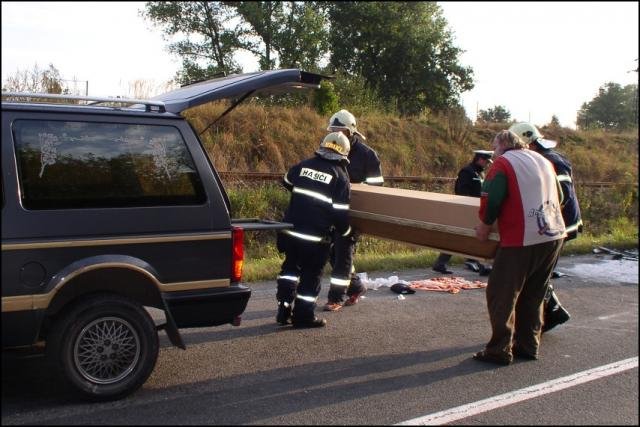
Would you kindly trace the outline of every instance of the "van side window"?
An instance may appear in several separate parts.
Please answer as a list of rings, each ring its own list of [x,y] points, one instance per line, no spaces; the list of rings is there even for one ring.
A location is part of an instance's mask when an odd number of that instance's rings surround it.
[[[16,149],[23,207],[29,209],[95,208],[201,204],[206,200],[201,180],[181,133],[175,127],[167,126],[44,120],[15,120],[12,129]]]

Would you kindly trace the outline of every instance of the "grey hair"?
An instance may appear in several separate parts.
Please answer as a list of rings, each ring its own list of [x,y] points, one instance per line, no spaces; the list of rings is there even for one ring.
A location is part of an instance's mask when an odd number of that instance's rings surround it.
[[[528,144],[519,137],[518,135],[511,131],[507,130],[502,130],[495,136],[495,140],[506,149],[521,149],[526,148]]]

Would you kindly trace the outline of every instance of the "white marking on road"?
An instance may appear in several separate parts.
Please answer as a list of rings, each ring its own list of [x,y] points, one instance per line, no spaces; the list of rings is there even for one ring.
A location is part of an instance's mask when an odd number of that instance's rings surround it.
[[[638,367],[638,357],[633,357],[560,378],[475,402],[402,422],[394,425],[440,425],[460,420],[468,417],[530,399],[584,383],[609,376],[624,371]]]
[[[636,314],[629,311],[626,312],[616,313],[606,316],[598,316],[597,319],[600,320],[605,320],[613,318],[622,316],[626,316],[630,314]]]

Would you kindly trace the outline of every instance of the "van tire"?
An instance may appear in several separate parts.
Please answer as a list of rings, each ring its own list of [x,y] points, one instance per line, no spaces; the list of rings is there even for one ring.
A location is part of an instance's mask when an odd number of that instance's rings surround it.
[[[56,366],[59,372],[84,398],[94,401],[103,401],[119,399],[135,391],[148,379],[156,364],[159,348],[159,342],[155,324],[145,309],[136,302],[118,295],[106,294],[99,294],[80,301],[68,313],[55,323],[47,343],[47,354]]]

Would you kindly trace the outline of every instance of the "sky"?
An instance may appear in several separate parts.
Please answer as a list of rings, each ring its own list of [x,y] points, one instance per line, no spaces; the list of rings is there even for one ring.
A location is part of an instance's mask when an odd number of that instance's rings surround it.
[[[512,119],[532,122],[540,126],[549,123],[555,114],[563,126],[574,128],[576,115],[583,103],[591,101],[606,82],[625,84],[638,83],[638,57],[638,2],[456,2],[439,2],[453,35],[454,45],[464,51],[459,58],[459,64],[473,68],[475,87],[460,97],[469,118],[475,119],[477,111],[502,106],[510,112]],[[78,80],[78,90],[85,89],[92,96],[131,96],[133,81],[144,81],[152,96],[162,91],[180,68],[179,59],[167,52],[161,30],[139,16],[145,2],[2,2],[2,62],[2,82],[18,72],[32,70],[36,64],[42,70],[52,63],[66,81]],[[258,70],[257,62],[248,54],[238,57],[246,72]]]

